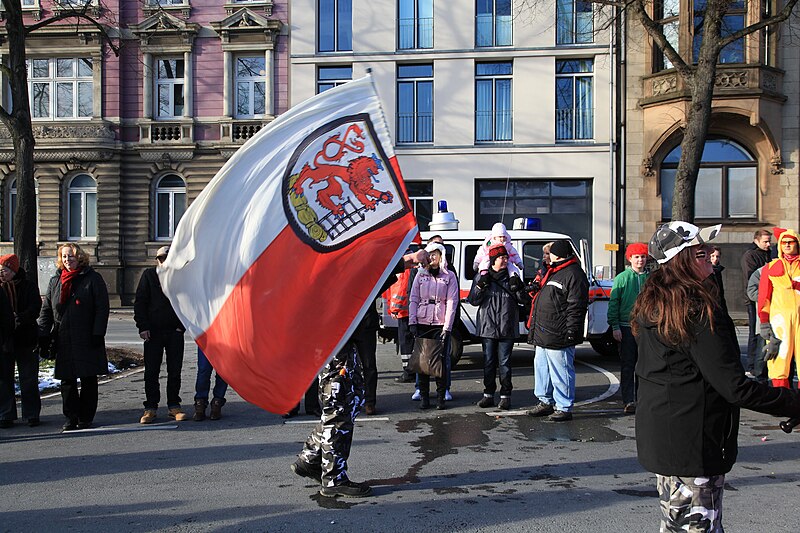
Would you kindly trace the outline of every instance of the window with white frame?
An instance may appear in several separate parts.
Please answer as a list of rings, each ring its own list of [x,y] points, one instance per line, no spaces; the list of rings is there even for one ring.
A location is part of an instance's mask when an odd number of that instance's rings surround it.
[[[428,180],[424,181],[406,181],[405,183],[410,202],[420,230],[424,231],[428,230],[432,218],[433,210],[433,181]]]
[[[491,63],[477,63],[475,73],[475,89],[476,93],[475,110],[475,137],[477,142],[511,141],[513,132],[512,123],[512,79],[513,67],[512,62],[495,62]]]
[[[475,38],[477,47],[509,46],[513,44],[512,39],[512,32],[513,20],[511,12],[511,0],[476,0],[476,17]]]
[[[575,140],[588,140],[593,138],[593,59],[587,59],[556,60],[556,141]]]
[[[235,69],[236,103],[236,118],[244,118],[261,117],[267,113],[266,106],[266,90],[267,76],[265,55],[256,56],[242,56],[236,58]]]
[[[560,45],[565,44],[573,44],[592,43],[594,39],[593,14],[593,3],[589,1],[579,0],[557,0],[556,7],[556,16],[557,20],[556,29],[556,43]]]
[[[97,237],[97,185],[95,180],[87,174],[79,174],[71,179],[67,192],[67,239],[72,240],[93,239]]]
[[[169,240],[173,238],[178,224],[186,209],[186,186],[184,180],[175,174],[168,174],[158,181],[155,191],[155,240]]]
[[[397,65],[397,143],[428,143],[433,141],[433,64],[423,64],[421,65]]]
[[[321,93],[327,90],[345,83],[352,80],[352,66],[319,66],[317,70],[317,94]]]
[[[318,52],[352,51],[352,0],[318,0],[318,8],[317,12]]]
[[[85,58],[35,58],[27,60],[29,91],[32,119],[58,119],[91,118],[93,111],[93,58]]]
[[[428,49],[433,47],[433,0],[398,0],[398,49]]]
[[[155,91],[156,95],[156,117],[160,119],[169,119],[183,116],[184,112],[184,60],[180,58],[158,58],[156,66]]]

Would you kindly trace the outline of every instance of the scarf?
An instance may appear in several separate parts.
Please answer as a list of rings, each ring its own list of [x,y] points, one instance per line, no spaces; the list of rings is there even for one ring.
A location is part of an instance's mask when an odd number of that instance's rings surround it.
[[[82,272],[82,268],[78,268],[72,271],[64,270],[61,272],[60,279],[62,285],[59,303],[65,305],[72,294],[72,283],[77,276]]]
[[[792,263],[796,261],[800,255],[792,255],[784,254],[783,257],[787,262],[791,264]]]
[[[12,279],[11,281],[2,283],[2,286],[5,291],[14,312],[16,314],[18,305],[17,298],[17,286],[20,280],[16,279]]]

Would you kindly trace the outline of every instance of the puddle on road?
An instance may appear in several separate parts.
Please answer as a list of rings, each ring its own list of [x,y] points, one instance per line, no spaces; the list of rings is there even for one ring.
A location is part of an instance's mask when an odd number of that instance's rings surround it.
[[[478,448],[486,446],[490,441],[488,432],[494,429],[513,432],[517,438],[543,442],[614,442],[628,438],[605,426],[608,421],[608,417],[596,417],[576,414],[576,418],[567,423],[555,423],[526,416],[504,417],[491,417],[481,412],[473,414],[402,420],[396,424],[398,433],[406,433],[422,430],[428,433],[409,443],[420,457],[419,461],[413,464],[403,476],[393,478],[368,480],[371,485],[395,486],[419,483],[419,471],[439,457],[458,453],[459,448]]]

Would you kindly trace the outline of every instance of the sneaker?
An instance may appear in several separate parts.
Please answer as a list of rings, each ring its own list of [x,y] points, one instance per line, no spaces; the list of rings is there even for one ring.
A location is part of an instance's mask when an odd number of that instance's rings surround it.
[[[556,411],[548,417],[548,420],[554,422],[560,422],[572,420],[573,417],[571,412]]]
[[[445,401],[452,401],[453,399],[453,398],[448,388],[445,393]]]
[[[143,414],[140,420],[140,424],[148,424],[153,422],[156,418],[156,409],[145,409]]]
[[[182,410],[179,406],[170,408],[169,407],[168,416],[170,419],[174,419],[176,421],[182,421],[187,419],[189,417]]]
[[[509,397],[501,397],[500,401],[498,405],[498,409],[503,410],[509,410],[511,406],[511,402]]]
[[[495,406],[493,396],[490,396],[484,395],[482,399],[477,403],[477,406],[481,408],[487,408]]]
[[[312,479],[318,482],[321,482],[322,470],[320,465],[312,465],[298,458],[290,467],[293,472],[298,476]]]
[[[535,406],[531,409],[527,411],[527,415],[535,417],[540,417],[550,415],[554,413],[554,408],[552,405],[545,403],[541,402]]]
[[[747,371],[746,373],[745,371],[745,376],[749,379],[755,379],[756,377],[751,371]]]
[[[79,422],[77,425],[77,429],[79,430],[88,429],[92,427],[92,423],[91,421],[89,422]]]
[[[62,429],[64,431],[71,431],[76,430],[78,429],[78,425],[77,420],[70,419],[66,419],[68,420],[63,424]]]
[[[421,394],[419,390],[420,389],[416,389],[414,394],[412,395],[411,399],[414,401],[420,401],[421,399]]]
[[[34,417],[36,418],[29,418],[28,421],[28,426],[31,427],[35,427],[40,425],[41,423],[39,417]]]
[[[349,480],[341,484],[328,487],[324,487],[319,491],[320,495],[327,497],[337,497],[339,496],[357,498],[369,496],[371,493],[371,487],[365,483],[356,483]]]
[[[623,412],[626,414],[635,414],[636,410],[636,402],[630,402],[624,405]]]

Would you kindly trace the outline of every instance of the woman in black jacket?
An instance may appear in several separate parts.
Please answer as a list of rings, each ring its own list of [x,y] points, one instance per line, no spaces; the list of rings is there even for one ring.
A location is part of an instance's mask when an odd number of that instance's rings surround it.
[[[800,397],[795,390],[769,388],[745,377],[733,323],[721,306],[709,259],[712,248],[706,243],[718,235],[720,227],[700,229],[686,222],[675,221],[659,228],[649,243],[649,253],[662,265],[648,279],[631,312],[632,326],[640,350],[636,371],[639,381],[636,421],[636,434],[639,462],[650,471],[656,473],[662,513],[661,531],[722,531],[722,499],[725,474],[730,471],[736,459],[740,407],[778,416],[800,417]]]
[[[59,247],[56,260],[58,271],[50,280],[38,321],[39,326],[40,346],[46,348],[51,358],[55,357],[55,377],[61,380],[61,389],[63,412],[67,419],[63,427],[65,431],[89,428],[97,411],[98,393],[97,376],[109,372],[104,342],[109,314],[109,299],[106,285],[102,277],[88,265],[88,255],[73,242]],[[78,379],[81,384],[79,392]]]
[[[31,427],[39,425],[40,419],[41,402],[38,385],[39,357],[35,350],[37,343],[37,318],[40,312],[41,302],[38,286],[33,282],[26,279],[26,272],[20,267],[18,255],[12,254],[0,256],[0,292],[4,293],[10,303],[14,326],[11,338],[13,345],[12,351],[3,357],[0,378],[0,428],[10,428],[17,416],[14,388],[14,366],[18,368],[22,415]]]

